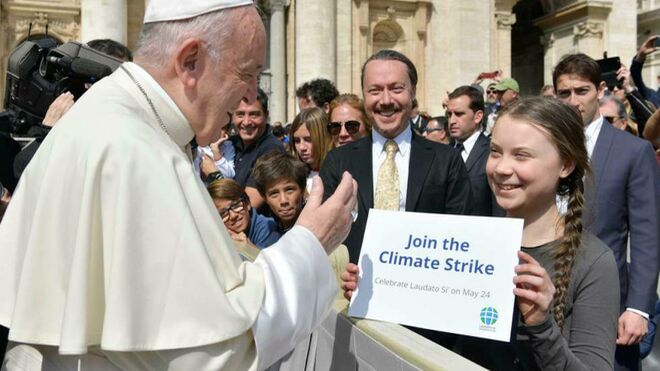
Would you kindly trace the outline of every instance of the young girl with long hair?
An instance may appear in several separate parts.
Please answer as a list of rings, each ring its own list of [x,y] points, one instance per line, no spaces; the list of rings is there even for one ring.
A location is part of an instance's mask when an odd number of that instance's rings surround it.
[[[307,164],[310,170],[307,182],[307,192],[311,191],[311,180],[319,171],[328,153],[333,147],[333,143],[332,138],[327,131],[327,126],[329,122],[328,115],[321,109],[317,107],[305,108],[295,117],[290,129],[291,137],[289,141],[289,148],[291,153]]]
[[[607,246],[583,228],[584,179],[588,177],[589,167],[582,122],[579,114],[571,107],[557,100],[544,98],[530,98],[520,100],[500,112],[492,133],[491,150],[486,169],[490,185],[500,206],[507,211],[507,216],[524,219],[522,245],[513,280],[516,303],[514,334],[510,343],[505,343],[460,336],[454,351],[490,369],[514,370],[604,370],[613,368],[619,306],[619,289],[617,269],[613,255]],[[343,287],[347,296],[351,295],[356,283],[357,266],[351,265],[343,275]],[[568,199],[567,212],[562,215],[556,207],[557,194]]]

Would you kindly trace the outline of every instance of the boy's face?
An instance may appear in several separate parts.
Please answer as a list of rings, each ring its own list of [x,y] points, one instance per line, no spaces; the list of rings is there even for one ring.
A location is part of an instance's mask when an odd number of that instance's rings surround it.
[[[580,113],[585,126],[594,121],[599,115],[599,99],[603,98],[606,83],[602,82],[597,86],[587,79],[574,74],[565,74],[558,77],[556,81],[556,94],[559,99],[575,107]]]
[[[285,227],[289,227],[294,224],[302,208],[303,195],[303,191],[298,184],[291,179],[281,179],[267,187],[265,196],[266,202],[271,210],[276,216],[280,223]]]

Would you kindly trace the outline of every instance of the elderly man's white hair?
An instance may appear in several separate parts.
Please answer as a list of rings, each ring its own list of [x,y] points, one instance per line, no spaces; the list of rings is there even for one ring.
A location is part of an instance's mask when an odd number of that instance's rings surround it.
[[[153,68],[162,68],[175,52],[177,47],[186,39],[193,37],[203,40],[209,51],[210,57],[218,62],[221,58],[224,50],[242,12],[246,11],[246,7],[221,10],[184,20],[149,23],[144,25],[138,39],[134,58],[140,59],[141,63]]]

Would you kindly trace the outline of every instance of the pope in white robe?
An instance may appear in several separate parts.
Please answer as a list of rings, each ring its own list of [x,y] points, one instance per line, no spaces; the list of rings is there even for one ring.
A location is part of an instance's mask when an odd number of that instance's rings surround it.
[[[272,247],[262,251],[254,263],[242,262],[202,182],[194,173],[188,144],[197,135],[194,126],[157,80],[137,64],[127,63],[87,91],[49,134],[25,172],[0,227],[0,323],[10,329],[8,350],[2,370],[61,370],[78,369],[101,370],[162,370],[263,369],[287,353],[324,318],[336,293],[336,280],[327,259],[328,243],[336,243],[346,236],[356,187],[348,175],[341,209],[336,207],[328,223],[335,223],[335,237],[321,238],[315,224],[301,222]],[[310,196],[309,215],[330,212],[320,204],[321,193]],[[246,1],[215,1],[240,7]],[[214,1],[192,1],[203,7]],[[149,5],[170,2],[165,0],[152,0]]]

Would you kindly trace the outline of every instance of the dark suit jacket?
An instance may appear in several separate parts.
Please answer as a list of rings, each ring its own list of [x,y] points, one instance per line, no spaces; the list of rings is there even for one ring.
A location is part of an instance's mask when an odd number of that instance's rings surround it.
[[[486,163],[488,159],[490,151],[490,140],[482,132],[478,137],[465,163],[469,176],[472,188],[472,203],[471,207],[473,215],[486,216],[505,216],[504,210],[499,207],[489,186],[486,174]]]
[[[469,180],[465,166],[459,154],[449,146],[429,141],[413,133],[411,143],[410,161],[406,200],[406,211],[453,214],[468,214],[470,202],[470,189]],[[333,150],[327,156],[320,173],[324,186],[324,200],[333,194],[344,171],[348,171],[358,183],[358,217],[344,243],[348,248],[351,262],[357,262],[363,239],[369,209],[374,207],[372,164],[372,138],[369,136]]]
[[[612,249],[618,265],[622,308],[629,307],[649,313],[654,313],[659,265],[659,231],[658,216],[660,212],[660,175],[650,143],[613,127],[609,122],[604,121],[591,158],[593,175],[586,183],[586,200],[585,227],[599,238]],[[631,264],[626,264],[628,236],[630,234]]]

